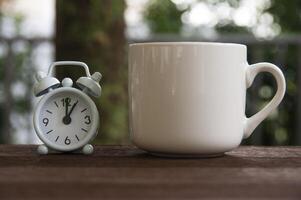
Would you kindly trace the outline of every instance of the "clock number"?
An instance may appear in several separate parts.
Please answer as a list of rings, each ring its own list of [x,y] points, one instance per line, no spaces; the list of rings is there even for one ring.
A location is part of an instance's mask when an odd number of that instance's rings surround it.
[[[65,139],[64,143],[67,145],[70,145],[71,141],[68,137],[68,135]]]
[[[43,120],[42,121],[45,126],[47,126],[49,122],[49,119],[47,118],[43,118]]]
[[[64,98],[61,99],[61,100],[63,108],[65,106],[65,102],[66,103],[69,105],[71,101],[72,100],[68,97]]]
[[[85,124],[90,124],[91,122],[90,116],[86,115],[84,119],[86,119]]]

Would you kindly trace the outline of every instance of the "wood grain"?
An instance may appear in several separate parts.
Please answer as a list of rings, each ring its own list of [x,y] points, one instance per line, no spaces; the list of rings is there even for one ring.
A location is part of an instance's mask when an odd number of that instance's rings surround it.
[[[20,145],[0,145],[0,199],[106,199],[199,199],[203,197],[207,199],[301,199],[301,147],[241,147],[218,158],[202,158],[178,159],[155,157],[150,155],[132,146],[97,146],[95,154],[90,156],[67,154],[40,156],[36,154],[36,146]]]

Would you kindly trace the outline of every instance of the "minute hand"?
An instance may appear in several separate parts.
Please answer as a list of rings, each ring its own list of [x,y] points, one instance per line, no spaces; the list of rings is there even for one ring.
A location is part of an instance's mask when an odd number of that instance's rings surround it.
[[[70,117],[70,116],[78,102],[78,101],[75,103],[74,103],[69,113],[68,112],[68,117]]]
[[[65,117],[69,116],[68,115],[68,112],[69,102],[67,97],[65,100]]]

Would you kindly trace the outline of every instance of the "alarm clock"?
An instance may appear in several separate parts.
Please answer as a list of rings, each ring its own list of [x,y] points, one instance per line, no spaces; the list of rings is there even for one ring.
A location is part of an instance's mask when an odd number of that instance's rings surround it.
[[[93,153],[93,146],[89,143],[98,134],[99,116],[97,107],[89,96],[99,97],[101,94],[101,89],[99,82],[102,76],[99,72],[96,72],[91,76],[88,67],[84,62],[70,61],[59,61],[53,63],[49,68],[47,75],[42,72],[38,72],[36,76],[37,82],[34,87],[34,95],[37,97],[43,96],[34,109],[33,122],[35,131],[37,135],[44,144],[40,145],[37,150],[39,154],[47,154],[53,152],[77,152],[85,154],[89,154]],[[59,80],[54,77],[53,72],[54,68],[60,66],[65,66],[67,65],[72,67],[79,66],[84,68],[86,75],[85,77],[81,77],[75,82],[79,89],[73,87],[73,81],[69,78],[64,78],[60,84]]]

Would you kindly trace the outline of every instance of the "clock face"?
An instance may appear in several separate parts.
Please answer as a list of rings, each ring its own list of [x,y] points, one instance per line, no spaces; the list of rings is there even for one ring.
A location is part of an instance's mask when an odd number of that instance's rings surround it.
[[[35,114],[35,124],[39,137],[48,145],[60,150],[70,150],[75,149],[87,143],[95,134],[98,122],[98,116],[95,115],[95,111],[97,112],[96,106],[88,96],[77,89],[71,88],[61,88],[47,94],[41,101]]]

